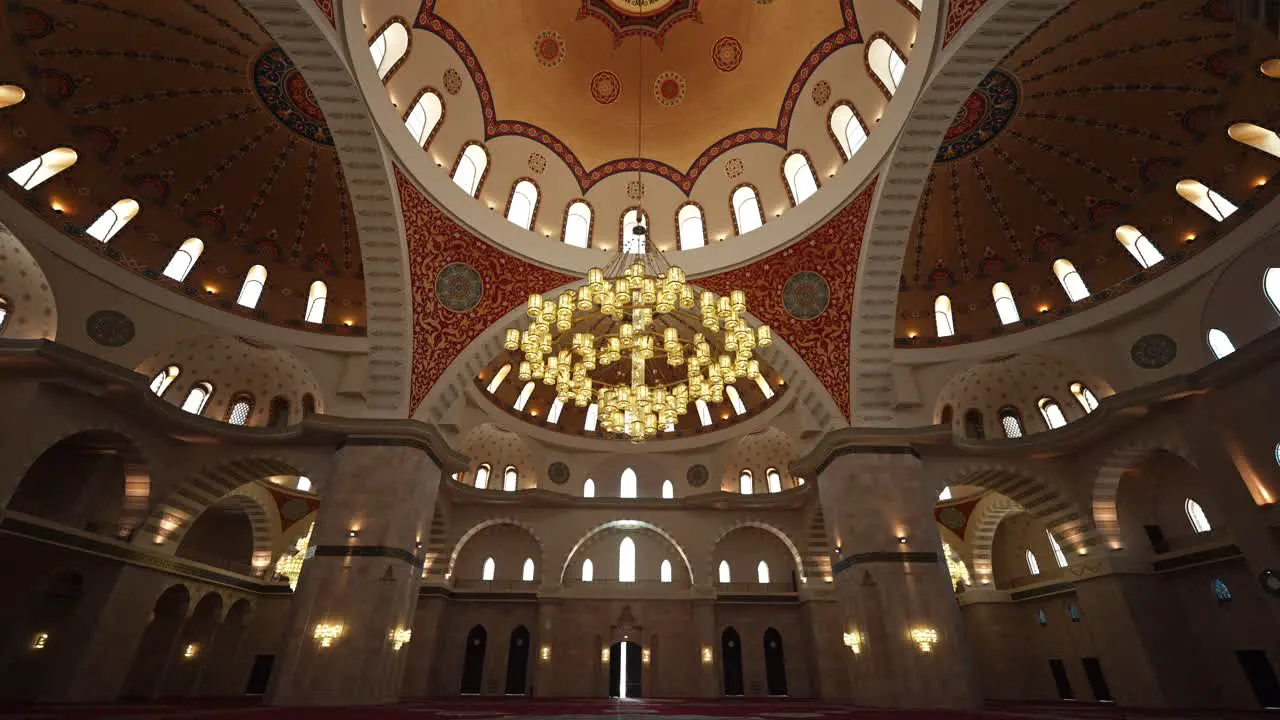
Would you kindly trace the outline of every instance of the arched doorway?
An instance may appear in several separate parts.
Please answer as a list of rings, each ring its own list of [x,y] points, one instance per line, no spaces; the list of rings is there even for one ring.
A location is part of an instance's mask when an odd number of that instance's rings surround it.
[[[505,694],[510,695],[522,695],[527,693],[527,674],[530,633],[522,624],[512,631],[509,641]]]
[[[241,662],[240,648],[248,627],[252,607],[248,599],[240,599],[233,604],[217,630],[204,662],[204,668],[196,687],[196,696],[224,696],[237,694],[243,690],[244,675],[248,668],[246,664]]]
[[[155,696],[166,668],[175,651],[175,644],[183,624],[190,598],[188,590],[183,585],[173,585],[164,591],[154,605],[151,621],[147,626],[136,649],[130,670],[122,687],[121,698],[151,698]]]
[[[624,640],[613,644],[610,648],[609,657],[609,689],[610,697],[623,698],[637,698],[642,696],[643,684],[643,647],[638,643]]]
[[[45,450],[27,471],[7,504],[8,509],[54,521],[74,528],[112,537],[125,538],[139,525],[145,516],[150,490],[150,479],[146,463],[137,447],[126,437],[113,431],[91,430],[68,436]]]
[[[723,630],[721,642],[721,652],[723,675],[723,691],[726,696],[739,696],[744,695],[744,687],[741,642],[740,637],[736,629],[731,626]]]
[[[788,694],[788,690],[782,636],[775,628],[770,627],[765,631],[763,639],[767,686],[769,695],[784,696]]]
[[[191,615],[183,625],[162,682],[160,696],[165,697],[186,697],[194,694],[193,690],[203,671],[210,649],[210,645],[222,618],[223,601],[219,594],[210,591],[200,599]]]
[[[57,678],[71,651],[66,632],[82,599],[83,579],[78,573],[61,573],[51,579],[43,593],[36,598],[28,613],[25,621],[16,624],[0,655],[0,700],[13,701],[32,701],[41,697],[46,678]]]
[[[461,694],[480,694],[482,687],[487,636],[485,628],[481,625],[476,625],[468,632],[464,654],[463,670],[460,690]]]

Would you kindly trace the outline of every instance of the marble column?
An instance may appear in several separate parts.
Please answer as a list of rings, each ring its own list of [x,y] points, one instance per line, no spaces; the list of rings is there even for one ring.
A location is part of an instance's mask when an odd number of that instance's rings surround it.
[[[399,700],[408,648],[396,634],[412,629],[423,564],[423,553],[442,472],[425,447],[412,440],[388,441],[378,438],[350,438],[337,454],[329,481],[324,490],[312,537],[312,556],[305,562],[293,600],[285,645],[279,657],[268,697],[269,704],[320,706],[390,704]],[[326,642],[317,637],[318,629],[338,631]]]
[[[846,622],[843,633],[850,633],[849,661],[851,666],[851,693],[854,703],[888,707],[965,709],[978,707],[980,698],[967,640],[950,581],[933,515],[934,493],[923,484],[921,460],[910,447],[851,447],[836,455],[819,474],[819,497],[833,547],[838,549],[833,561],[835,590]]]
[[[698,669],[696,686],[698,697],[709,698],[721,696],[722,692],[720,677],[721,666],[719,633],[716,626],[715,607],[714,597],[699,597],[692,602],[696,640],[696,660]]]
[[[556,674],[556,651],[553,640],[556,635],[555,627],[562,606],[558,599],[539,599],[537,625],[531,634],[530,663],[530,683],[529,694],[538,697],[554,697],[560,694],[555,682]],[[542,652],[545,647],[548,656],[544,660]]]

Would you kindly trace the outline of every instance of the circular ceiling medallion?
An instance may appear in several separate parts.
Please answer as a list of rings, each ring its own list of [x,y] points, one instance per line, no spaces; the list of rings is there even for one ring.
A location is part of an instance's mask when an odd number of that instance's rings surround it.
[[[570,479],[570,469],[565,463],[557,461],[550,464],[548,471],[548,477],[555,485],[563,485]]]
[[[629,198],[637,201],[643,198],[645,190],[643,183],[639,180],[632,180],[627,185],[626,191]]]
[[[545,157],[538,153],[531,153],[528,159],[528,166],[531,172],[538,174],[542,174],[545,170],[547,165],[547,161]]]
[[[812,90],[811,95],[813,102],[818,106],[824,106],[830,101],[832,92],[830,83],[824,80],[815,84]]]
[[[704,465],[698,464],[690,467],[687,472],[687,479],[688,483],[691,487],[698,488],[702,487],[708,482],[709,476],[709,469]]]
[[[1144,369],[1157,369],[1165,367],[1175,359],[1177,354],[1177,344],[1172,338],[1164,334],[1151,334],[1140,337],[1131,348],[1131,358],[1134,364]]]
[[[676,0],[606,0],[607,4],[620,12],[633,17],[645,17],[663,11],[673,4]]]
[[[113,310],[100,310],[91,314],[86,321],[86,334],[98,344],[108,347],[120,347],[131,342],[135,335],[135,325],[129,317],[120,312]]]
[[[716,41],[712,49],[712,59],[716,68],[724,72],[734,71],[740,64],[743,58],[743,49],[741,43],[733,37],[725,36]]]
[[[1019,88],[1013,76],[999,69],[993,69],[966,100],[947,131],[937,155],[937,161],[942,162],[958,159],[974,152],[987,144],[1006,128],[1015,115],[1020,101]]]
[[[436,280],[436,294],[442,305],[449,310],[456,313],[464,313],[476,308],[483,296],[483,281],[477,270],[464,263],[452,263],[442,269]]]
[[[590,89],[592,97],[597,103],[607,105],[617,100],[621,91],[620,79],[614,73],[607,71],[600,71],[593,76],[590,82]]]
[[[744,161],[740,158],[731,158],[726,162],[725,169],[726,174],[729,179],[735,179],[742,175],[744,171]]]
[[[272,47],[263,52],[253,66],[253,82],[256,93],[267,108],[287,127],[298,134],[320,144],[333,145],[333,139],[323,114],[306,80],[285,52],[280,47]]]
[[[538,62],[545,67],[551,68],[560,65],[564,60],[566,47],[565,42],[560,34],[554,31],[544,31],[536,36],[533,46],[533,51]]]
[[[686,91],[686,82],[681,75],[673,71],[665,71],[657,76],[654,85],[654,91],[655,97],[660,104],[669,107],[677,106],[683,101]]]
[[[443,73],[442,83],[446,91],[452,95],[457,95],[460,91],[462,87],[462,79],[460,74],[455,68],[449,68]]]
[[[782,291],[784,307],[794,318],[801,320],[812,320],[825,313],[830,301],[830,289],[828,283],[820,274],[810,271],[800,271],[791,276],[784,285]]]

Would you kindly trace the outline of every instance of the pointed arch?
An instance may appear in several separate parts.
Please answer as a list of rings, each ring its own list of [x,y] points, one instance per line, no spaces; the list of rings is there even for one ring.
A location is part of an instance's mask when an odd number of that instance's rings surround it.
[[[660,582],[664,583],[668,583],[672,582],[672,567],[669,559],[663,559],[660,568]]]
[[[526,558],[522,567],[522,574],[521,579],[525,582],[533,582],[535,579],[536,566],[532,558]]]
[[[718,582],[722,584],[729,584],[732,580],[731,570],[727,560],[722,560],[718,567]]]
[[[492,557],[487,557],[482,564],[482,581],[493,581],[496,574],[496,563]]]
[[[1029,574],[1033,576],[1036,576],[1040,574],[1040,570],[1038,561],[1035,555],[1030,549],[1025,549],[1025,559]]]
[[[583,561],[581,568],[581,573],[580,577],[582,582],[592,582],[594,577],[594,568],[592,560],[588,558]]]
[[[762,559],[757,566],[757,580],[759,584],[770,584],[770,573],[768,563]]]
[[[119,200],[101,214],[84,232],[103,243],[107,243],[128,223],[140,212],[140,206],[137,201],[130,198],[124,198]]]
[[[634,541],[628,536],[624,536],[619,544],[619,561],[618,582],[635,583],[636,551]]]
[[[663,480],[662,489],[662,499],[674,499],[674,485],[671,480]]]
[[[1054,536],[1051,530],[1046,529],[1046,535],[1054,558],[1056,563],[1059,568],[1066,568],[1068,563],[1065,555],[1060,545]]]
[[[192,237],[185,240],[175,252],[163,271],[163,275],[179,282],[183,282],[191,271],[203,252],[204,244],[199,238]]]
[[[1207,338],[1208,345],[1216,359],[1222,359],[1229,355],[1235,351],[1235,346],[1227,334],[1223,331],[1217,328],[1213,328],[1208,331]]]
[[[629,467],[624,469],[620,476],[619,495],[620,498],[636,498],[638,481],[637,474],[632,468]]]
[[[583,487],[583,498],[595,498],[595,484],[593,479],[589,478],[585,480]]]
[[[1211,532],[1212,527],[1201,505],[1193,499],[1187,498],[1184,501],[1184,509],[1189,522],[1194,532],[1198,534]]]

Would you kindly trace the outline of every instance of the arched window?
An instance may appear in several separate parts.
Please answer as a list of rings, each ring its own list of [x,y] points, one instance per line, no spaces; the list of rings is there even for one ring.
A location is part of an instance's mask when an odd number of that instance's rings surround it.
[[[1023,432],[1020,416],[1016,409],[1012,407],[1006,407],[1001,409],[999,415],[1002,428],[1006,438],[1022,438]]]
[[[891,96],[895,94],[905,73],[905,61],[901,54],[884,37],[877,37],[867,46],[867,58],[871,69],[888,91]]]
[[[200,239],[193,237],[185,240],[171,258],[163,272],[165,276],[179,282],[183,282],[203,252],[203,243]]]
[[[753,494],[754,487],[752,473],[748,470],[744,469],[740,475],[740,494],[747,495]]]
[[[1115,232],[1116,238],[1143,268],[1149,268],[1163,260],[1163,256],[1150,240],[1140,231],[1132,225],[1124,225],[1117,228]]]
[[[677,213],[677,221],[679,232],[679,250],[686,250],[704,247],[706,243],[706,235],[702,209],[694,203],[686,203],[680,207]]]
[[[583,487],[583,498],[595,498],[595,484],[593,479],[589,478],[585,480]]]
[[[718,570],[718,581],[721,583],[726,584],[731,582],[731,576],[730,567],[727,560],[722,560],[719,565]]]
[[[299,476],[296,481],[295,489],[302,492],[310,492],[312,487],[312,483],[308,477],[304,476]]]
[[[1098,401],[1096,397],[1087,386],[1079,382],[1075,382],[1070,385],[1070,390],[1087,413],[1090,413],[1098,407]]]
[[[507,492],[513,492],[517,490],[518,476],[517,469],[513,466],[507,466],[504,471],[503,490]]]
[[[433,90],[428,89],[421,94],[405,119],[405,126],[415,142],[421,147],[427,147],[435,132],[443,115],[443,105],[441,97]]]
[[[1232,594],[1225,582],[1219,578],[1214,578],[1212,586],[1215,598],[1220,602],[1227,602],[1232,600]]]
[[[252,411],[253,405],[252,398],[247,395],[241,394],[234,397],[228,413],[227,420],[229,424],[242,426],[246,424]]]
[[[755,379],[758,388],[759,388],[765,399],[769,399],[773,398],[775,393],[763,375],[758,375]]]
[[[829,118],[830,128],[845,161],[850,160],[853,156],[868,139],[868,133],[860,117],[848,102],[841,102],[832,109]]]
[[[26,93],[24,89],[16,85],[7,84],[5,85],[0,85],[0,109],[6,108],[17,104],[23,101],[26,97]]]
[[[256,308],[264,288],[268,273],[263,265],[254,265],[247,272],[237,299],[239,305],[249,308]]]
[[[756,192],[752,187],[744,185],[735,189],[731,197],[731,203],[736,230],[739,235],[745,234],[762,226],[763,222],[763,215],[759,199]]]
[[[592,582],[594,573],[592,560],[588,559],[585,559],[582,564],[581,573],[581,580],[584,582]]]
[[[1255,148],[1276,157],[1280,157],[1280,137],[1272,130],[1250,123],[1235,123],[1228,128],[1228,134],[1233,140]]]
[[[517,398],[513,406],[516,411],[523,411],[527,404],[535,387],[535,383],[533,381],[529,381],[523,388]]]
[[[1052,268],[1070,301],[1075,302],[1088,297],[1090,293],[1081,276],[1070,261],[1060,258],[1053,263]]]
[[[1225,332],[1217,328],[1209,329],[1207,337],[1208,344],[1216,359],[1221,359],[1229,355],[1234,352],[1235,346]]]
[[[485,559],[482,568],[482,580],[487,581],[491,581],[494,579],[496,570],[496,564],[492,556]]]
[[[499,369],[490,382],[486,389],[490,393],[495,393],[510,372],[512,367],[510,364],[506,364]]]
[[[660,566],[660,581],[664,583],[668,583],[672,582],[672,565],[668,559],[664,559]]]
[[[1063,411],[1056,401],[1049,397],[1042,397],[1037,403],[1043,418],[1046,424],[1049,429],[1056,429],[1066,425],[1066,420]]]
[[[154,376],[150,384],[150,390],[157,396],[162,397],[168,388],[178,376],[180,372],[179,366],[174,365],[169,365]]]
[[[953,496],[950,486],[946,486],[939,494],[937,499],[939,502],[951,500]]]
[[[804,202],[816,192],[818,186],[815,174],[807,156],[803,153],[796,151],[787,156],[783,164],[783,172],[791,197],[794,206]]]
[[[522,581],[526,582],[530,582],[534,581],[535,571],[535,565],[532,558],[527,558],[524,563],[522,569]]]
[[[409,44],[409,34],[407,29],[401,22],[393,22],[388,26],[370,43],[369,48],[373,61],[380,79],[385,79],[398,62],[404,57],[408,50]]]
[[[981,412],[975,409],[970,409],[965,412],[964,417],[964,424],[965,436],[974,439],[985,439],[985,430],[983,417]]]
[[[598,418],[598,405],[595,403],[591,403],[588,407],[585,415],[584,428],[585,432],[595,432],[597,428]]]
[[[1266,270],[1264,274],[1264,293],[1276,313],[1280,315],[1280,267],[1274,267]]]
[[[935,321],[938,338],[950,337],[954,334],[954,324],[951,301],[947,295],[940,295],[936,297],[934,305],[935,309]]]
[[[208,400],[213,392],[213,388],[211,384],[207,382],[200,382],[192,386],[181,408],[187,412],[198,415],[202,413]]]
[[[537,209],[539,195],[537,186],[530,180],[520,180],[514,186],[507,210],[507,219],[514,224],[526,230],[530,229]]]
[[[1206,533],[1211,531],[1211,525],[1202,507],[1194,500],[1187,498],[1184,503],[1184,508],[1189,521],[1195,533]]]
[[[26,190],[31,190],[46,180],[73,165],[78,160],[78,155],[74,150],[64,147],[59,147],[46,152],[9,173],[9,177]]]
[[[1046,530],[1046,534],[1056,563],[1059,568],[1063,568],[1067,567],[1067,560],[1059,544],[1051,531]]]
[[[618,578],[619,582],[635,582],[635,574],[636,554],[634,541],[629,537],[624,537],[620,543],[619,548],[619,574]]]
[[[1177,183],[1176,190],[1179,195],[1214,219],[1220,222],[1233,214],[1238,208],[1224,197],[1197,180],[1185,179]]]
[[[490,467],[486,464],[482,464],[477,469],[475,481],[475,487],[478,489],[487,489],[487,483],[490,473]]]
[[[634,470],[627,468],[621,473],[620,484],[619,497],[624,498],[637,498],[637,476]]]
[[[550,424],[557,424],[563,409],[564,402],[558,395],[553,402],[547,416],[547,422]]]
[[[105,211],[86,229],[86,233],[103,243],[107,242],[132,219],[136,216],[140,209],[139,205],[134,199],[126,198],[117,201],[113,206]]]
[[[762,560],[758,563],[757,570],[757,579],[760,584],[768,584],[770,581],[770,575],[768,563]]]
[[[583,248],[589,247],[592,224],[592,209],[585,201],[579,200],[570,204],[566,212],[565,222],[562,239],[565,244],[576,247]]]
[[[305,322],[316,324],[323,324],[327,300],[327,286],[323,281],[317,280],[310,285],[306,309],[304,317]]]
[[[646,213],[637,208],[631,208],[624,213],[621,228],[620,245],[624,253],[637,254],[643,254],[647,245],[648,218]],[[646,233],[636,234],[636,228],[643,228]]]
[[[1018,309],[1010,288],[1008,284],[1003,282],[997,282],[992,287],[992,294],[998,316],[1002,324],[1011,324],[1019,321],[1020,317]]]
[[[489,160],[486,150],[479,144],[473,142],[467,144],[460,156],[452,175],[454,183],[467,194],[473,197],[477,196]]]
[[[662,499],[674,499],[674,485],[671,480],[663,480],[662,489]]]
[[[1030,550],[1025,550],[1025,558],[1029,573],[1033,576],[1039,575],[1040,571],[1036,557]]]
[[[700,423],[704,427],[710,426],[712,424],[712,420],[709,409],[706,402],[700,398],[695,401],[695,403]]]
[[[766,472],[767,485],[769,493],[776,493],[781,492],[782,488],[780,475],[776,469],[772,468],[768,468]]]
[[[736,388],[730,385],[726,385],[725,392],[730,401],[733,408],[736,414],[741,415],[746,413],[746,408]]]

